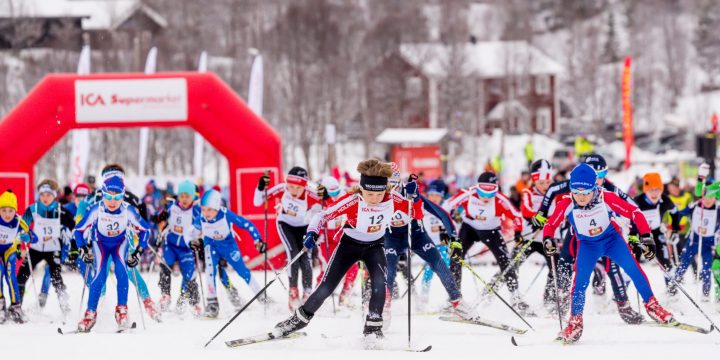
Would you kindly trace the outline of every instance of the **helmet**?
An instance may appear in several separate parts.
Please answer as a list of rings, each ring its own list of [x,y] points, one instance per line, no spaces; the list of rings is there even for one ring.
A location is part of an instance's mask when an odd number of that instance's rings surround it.
[[[544,159],[540,159],[532,163],[531,168],[531,177],[533,181],[544,180],[550,180],[553,175],[553,170],[552,166],[548,161]]]
[[[326,176],[321,179],[320,184],[325,187],[328,194],[333,197],[338,196],[340,193],[340,187],[339,183],[336,178],[335,178],[331,176]]]
[[[604,179],[607,174],[608,167],[606,161],[602,155],[596,154],[591,154],[586,157],[585,162],[587,164],[597,173],[597,178]]]
[[[209,190],[202,195],[201,202],[201,206],[206,207],[217,210],[219,210],[221,206],[222,202],[220,193],[215,190]]]

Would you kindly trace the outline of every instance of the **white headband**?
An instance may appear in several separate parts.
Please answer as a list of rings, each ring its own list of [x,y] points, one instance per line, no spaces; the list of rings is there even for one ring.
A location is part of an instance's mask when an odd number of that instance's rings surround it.
[[[57,191],[53,189],[52,188],[51,186],[47,184],[44,184],[38,188],[38,191],[40,194],[45,193],[49,193],[53,194],[53,196],[57,197]]]

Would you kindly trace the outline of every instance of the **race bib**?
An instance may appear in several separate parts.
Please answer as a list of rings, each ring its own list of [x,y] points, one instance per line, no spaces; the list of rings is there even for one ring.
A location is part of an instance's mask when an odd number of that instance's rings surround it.
[[[282,208],[283,213],[291,217],[297,218],[304,219],[307,212],[307,200],[300,200],[292,197],[288,192],[284,192],[281,202]]]
[[[11,244],[14,240],[16,237],[18,232],[18,228],[17,226],[13,228],[8,227],[4,226],[0,226],[0,244],[4,245],[5,244]]]
[[[358,209],[356,230],[370,234],[376,234],[374,233],[384,232],[390,222],[393,215],[393,204],[392,200],[387,201],[371,207],[361,200],[358,205]]]
[[[603,233],[611,224],[610,214],[607,209],[604,203],[602,203],[589,210],[579,209],[573,209],[573,217],[576,229],[578,234],[590,237],[594,237]]]
[[[213,223],[209,223],[204,221],[202,223],[202,231],[204,236],[217,241],[226,239],[230,233],[230,229],[226,221],[221,220]]]
[[[101,208],[99,210],[97,228],[100,233],[106,237],[116,237],[122,234],[126,230],[128,223],[127,210],[125,209],[118,214],[111,214],[106,212]]]

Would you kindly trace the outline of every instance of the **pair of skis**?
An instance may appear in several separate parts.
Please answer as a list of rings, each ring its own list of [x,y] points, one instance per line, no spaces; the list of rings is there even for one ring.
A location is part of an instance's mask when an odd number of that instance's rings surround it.
[[[307,336],[307,333],[303,332],[296,332],[283,336],[278,337],[270,332],[262,334],[228,341],[225,342],[227,347],[234,348],[255,344],[279,340],[284,340],[295,339]],[[415,349],[410,348],[396,349],[371,349],[374,350],[397,350],[411,352],[427,352],[431,350],[433,346],[427,346],[427,347]],[[322,338],[328,338],[325,334]]]
[[[672,328],[685,331],[692,332],[700,334],[708,334],[715,330],[716,330],[713,324],[710,328],[706,328],[677,321],[672,321],[672,322],[665,324],[650,322],[643,323],[640,325],[655,327]],[[553,341],[567,345],[574,342],[568,342],[561,338],[562,337],[558,337]],[[519,344],[515,336],[511,336],[511,343],[515,346],[520,346],[523,344]]]
[[[87,332],[82,332],[77,329],[68,330],[64,330],[58,326],[57,331],[60,335],[80,334],[89,333],[89,331]],[[116,330],[115,333],[123,333],[137,328],[137,326],[136,322],[132,322],[130,326],[126,328],[121,328]]]

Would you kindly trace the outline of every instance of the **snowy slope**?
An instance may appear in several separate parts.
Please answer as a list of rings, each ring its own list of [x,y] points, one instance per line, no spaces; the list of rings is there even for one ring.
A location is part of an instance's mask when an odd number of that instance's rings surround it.
[[[114,334],[113,310],[115,299],[113,288],[108,290],[108,295],[101,303],[97,325],[91,334],[61,336],[55,332],[59,324],[50,322],[60,313],[53,293],[43,314],[31,314],[32,323],[23,325],[10,324],[0,325],[0,336],[4,358],[61,359],[77,358],[128,359],[319,359],[330,359],[341,356],[345,359],[435,359],[501,358],[505,359],[570,358],[596,359],[619,358],[691,358],[716,352],[720,339],[720,333],[702,335],[671,329],[625,325],[617,315],[609,293],[602,297],[588,295],[584,334],[580,342],[569,347],[552,343],[558,328],[557,320],[544,316],[528,319],[538,331],[517,340],[526,346],[512,347],[509,335],[496,330],[440,321],[434,316],[413,316],[413,341],[418,346],[432,344],[433,350],[425,355],[392,351],[364,351],[360,343],[362,321],[360,311],[342,310],[346,317],[332,318],[332,308],[329,300],[308,327],[308,337],[231,349],[225,347],[222,341],[264,332],[289,315],[285,305],[286,294],[279,284],[274,284],[270,293],[277,302],[264,316],[262,305],[252,305],[247,313],[242,315],[206,350],[201,347],[224,323],[233,313],[221,289],[221,314],[219,320],[180,319],[175,315],[168,315],[162,324],[147,322],[147,330],[142,330],[134,290],[131,286],[129,301],[130,317],[138,323],[138,330],[128,334]],[[393,303],[394,318],[387,336],[387,347],[401,348],[406,345],[407,333],[406,301]],[[485,317],[520,327],[525,326],[497,300],[479,310]],[[75,327],[81,280],[78,274],[67,274],[66,278],[74,309],[68,327]],[[707,324],[685,300],[671,307],[678,318],[701,325]],[[521,269],[521,290],[525,290],[540,267],[539,257],[530,259]],[[543,280],[542,276],[525,298],[539,313],[543,313],[541,297]],[[431,305],[441,306],[447,297],[436,277],[432,286]],[[661,273],[653,266],[645,266],[660,298],[664,302]],[[464,291],[468,300],[476,297],[475,284],[467,271],[464,275]],[[152,273],[147,279],[154,298],[158,298],[157,275]],[[497,268],[479,265],[478,270],[485,278],[490,278]],[[239,285],[245,300],[251,295],[246,286]],[[35,297],[31,292],[27,299],[26,308],[31,307]],[[689,291],[694,295],[697,289],[690,280]],[[173,277],[174,295],[177,290],[178,277]],[[630,288],[630,299],[635,302],[635,291]],[[716,322],[720,322],[717,312],[711,312]],[[234,284],[242,283],[233,272]],[[712,304],[705,303],[708,312],[712,311]],[[262,282],[262,273],[256,273],[257,278]],[[330,335],[329,339],[322,338],[321,334]]]

